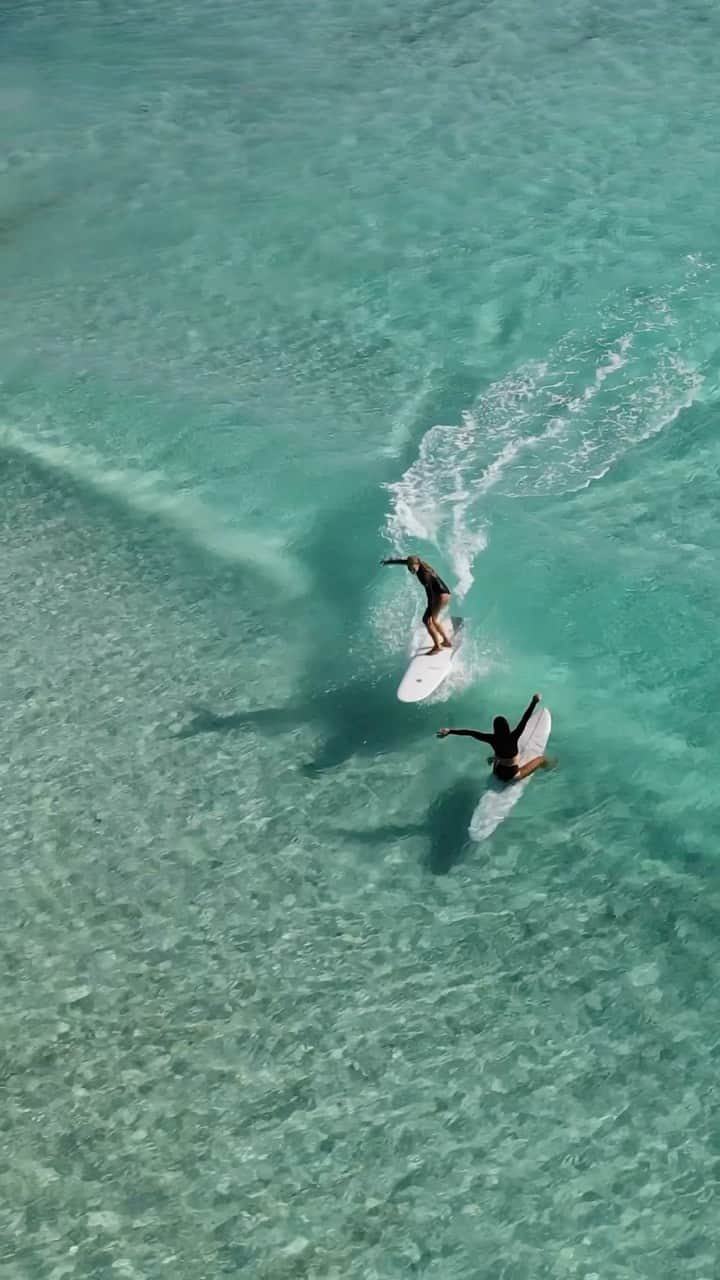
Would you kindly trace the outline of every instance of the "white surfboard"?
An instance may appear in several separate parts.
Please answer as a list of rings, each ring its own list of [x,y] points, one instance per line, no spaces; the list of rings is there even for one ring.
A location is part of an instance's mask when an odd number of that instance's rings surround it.
[[[504,784],[493,776],[486,792],[480,800],[473,814],[469,829],[470,838],[480,842],[490,836],[517,802],[531,779],[527,778],[517,783]],[[549,709],[541,706],[534,711],[518,744],[518,757],[520,765],[544,753],[550,735],[552,723]]]
[[[413,636],[411,661],[398,687],[397,696],[401,702],[419,702],[431,695],[448,675],[461,643],[463,622],[461,618],[456,617],[448,620],[448,630],[453,641],[452,648],[443,650],[429,657],[428,651],[432,646],[432,642],[424,626],[417,628]]]

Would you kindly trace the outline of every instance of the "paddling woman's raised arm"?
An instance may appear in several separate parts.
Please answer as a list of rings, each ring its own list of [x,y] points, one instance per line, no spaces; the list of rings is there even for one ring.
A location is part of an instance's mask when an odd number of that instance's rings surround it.
[[[513,732],[513,736],[517,739],[521,736],[534,710],[541,700],[541,695],[536,693],[528,706]]]
[[[469,729],[461,729],[443,728],[438,730],[436,736],[439,738],[444,738],[448,736],[466,736],[471,737],[486,744],[493,745],[493,735]]]

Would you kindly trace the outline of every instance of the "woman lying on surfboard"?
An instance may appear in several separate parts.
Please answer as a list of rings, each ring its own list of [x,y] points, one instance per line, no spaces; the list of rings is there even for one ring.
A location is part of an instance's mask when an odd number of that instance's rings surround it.
[[[450,735],[461,736],[468,736],[491,746],[494,753],[489,762],[493,764],[493,772],[499,780],[506,783],[518,781],[529,776],[538,769],[551,767],[554,762],[544,755],[536,757],[521,765],[518,762],[518,742],[535,708],[541,700],[541,695],[536,693],[513,731],[504,716],[494,717],[492,733],[483,733],[476,730],[443,728],[437,731],[438,738],[444,738]]]
[[[439,620],[439,614],[449,603],[451,596],[450,589],[433,567],[416,555],[411,555],[405,558],[389,558],[381,561],[381,565],[405,565],[411,574],[415,575],[425,590],[427,598],[427,605],[422,620],[433,642],[433,647],[428,651],[428,655],[438,653],[443,648],[452,648],[452,643],[443,625]]]

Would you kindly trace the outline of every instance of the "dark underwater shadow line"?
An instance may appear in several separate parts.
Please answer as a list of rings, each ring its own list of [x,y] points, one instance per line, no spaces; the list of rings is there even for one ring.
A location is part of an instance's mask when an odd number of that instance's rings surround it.
[[[292,726],[296,721],[289,708],[277,708],[269,707],[223,714],[215,712],[209,707],[199,704],[192,704],[193,714],[191,719],[185,723],[181,729],[171,735],[175,739],[182,740],[205,734],[220,733],[228,733],[257,725],[265,725],[269,728],[281,731]]]
[[[378,679],[354,680],[334,689],[310,692],[304,701],[277,707],[272,706],[219,712],[204,704],[193,704],[191,718],[172,735],[175,739],[186,740],[203,734],[230,733],[255,727],[268,732],[281,734],[306,725],[318,725],[326,737],[315,757],[302,767],[308,777],[339,765],[355,755],[376,755],[399,749],[429,732],[424,716],[408,716],[389,692],[390,675]]]
[[[4,248],[35,219],[40,215],[55,208],[65,201],[65,197],[56,192],[53,196],[39,197],[25,201],[0,213],[0,247]],[[0,10],[0,30],[3,25],[2,14]]]
[[[427,846],[421,861],[433,875],[446,875],[464,859],[469,840],[468,830],[471,818],[482,790],[482,784],[467,777],[457,780],[432,800],[426,812],[424,821],[405,825],[387,824],[362,831],[350,828],[334,828],[337,834],[358,843],[380,847],[388,843],[411,837],[427,837]]]
[[[435,798],[428,809],[427,824],[430,840],[426,863],[430,871],[436,875],[446,874],[463,859],[469,840],[468,828],[483,785],[472,779],[463,776]]]

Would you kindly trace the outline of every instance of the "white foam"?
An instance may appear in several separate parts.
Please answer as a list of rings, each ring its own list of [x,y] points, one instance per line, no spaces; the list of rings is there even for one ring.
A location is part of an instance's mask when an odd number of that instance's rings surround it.
[[[679,335],[670,297],[630,300],[599,315],[597,331],[591,335],[570,331],[543,361],[531,361],[490,386],[474,407],[465,411],[459,424],[433,426],[421,441],[417,459],[397,482],[388,485],[391,501],[385,530],[394,547],[406,551],[410,542],[418,539],[437,546],[441,565],[450,564],[455,592],[462,598],[472,586],[474,562],[487,545],[489,534],[488,500],[490,493],[510,498],[564,493],[582,489],[604,476],[627,451],[668,427],[701,393],[704,378],[696,364],[677,348],[680,341],[688,342],[686,326]]]
[[[627,363],[627,354],[633,342],[633,333],[627,333],[620,338],[616,350],[610,352],[606,363],[599,365],[595,371],[592,383],[587,386],[581,394],[568,404],[568,410],[573,413],[578,411],[598,394],[607,378],[620,369]]]

